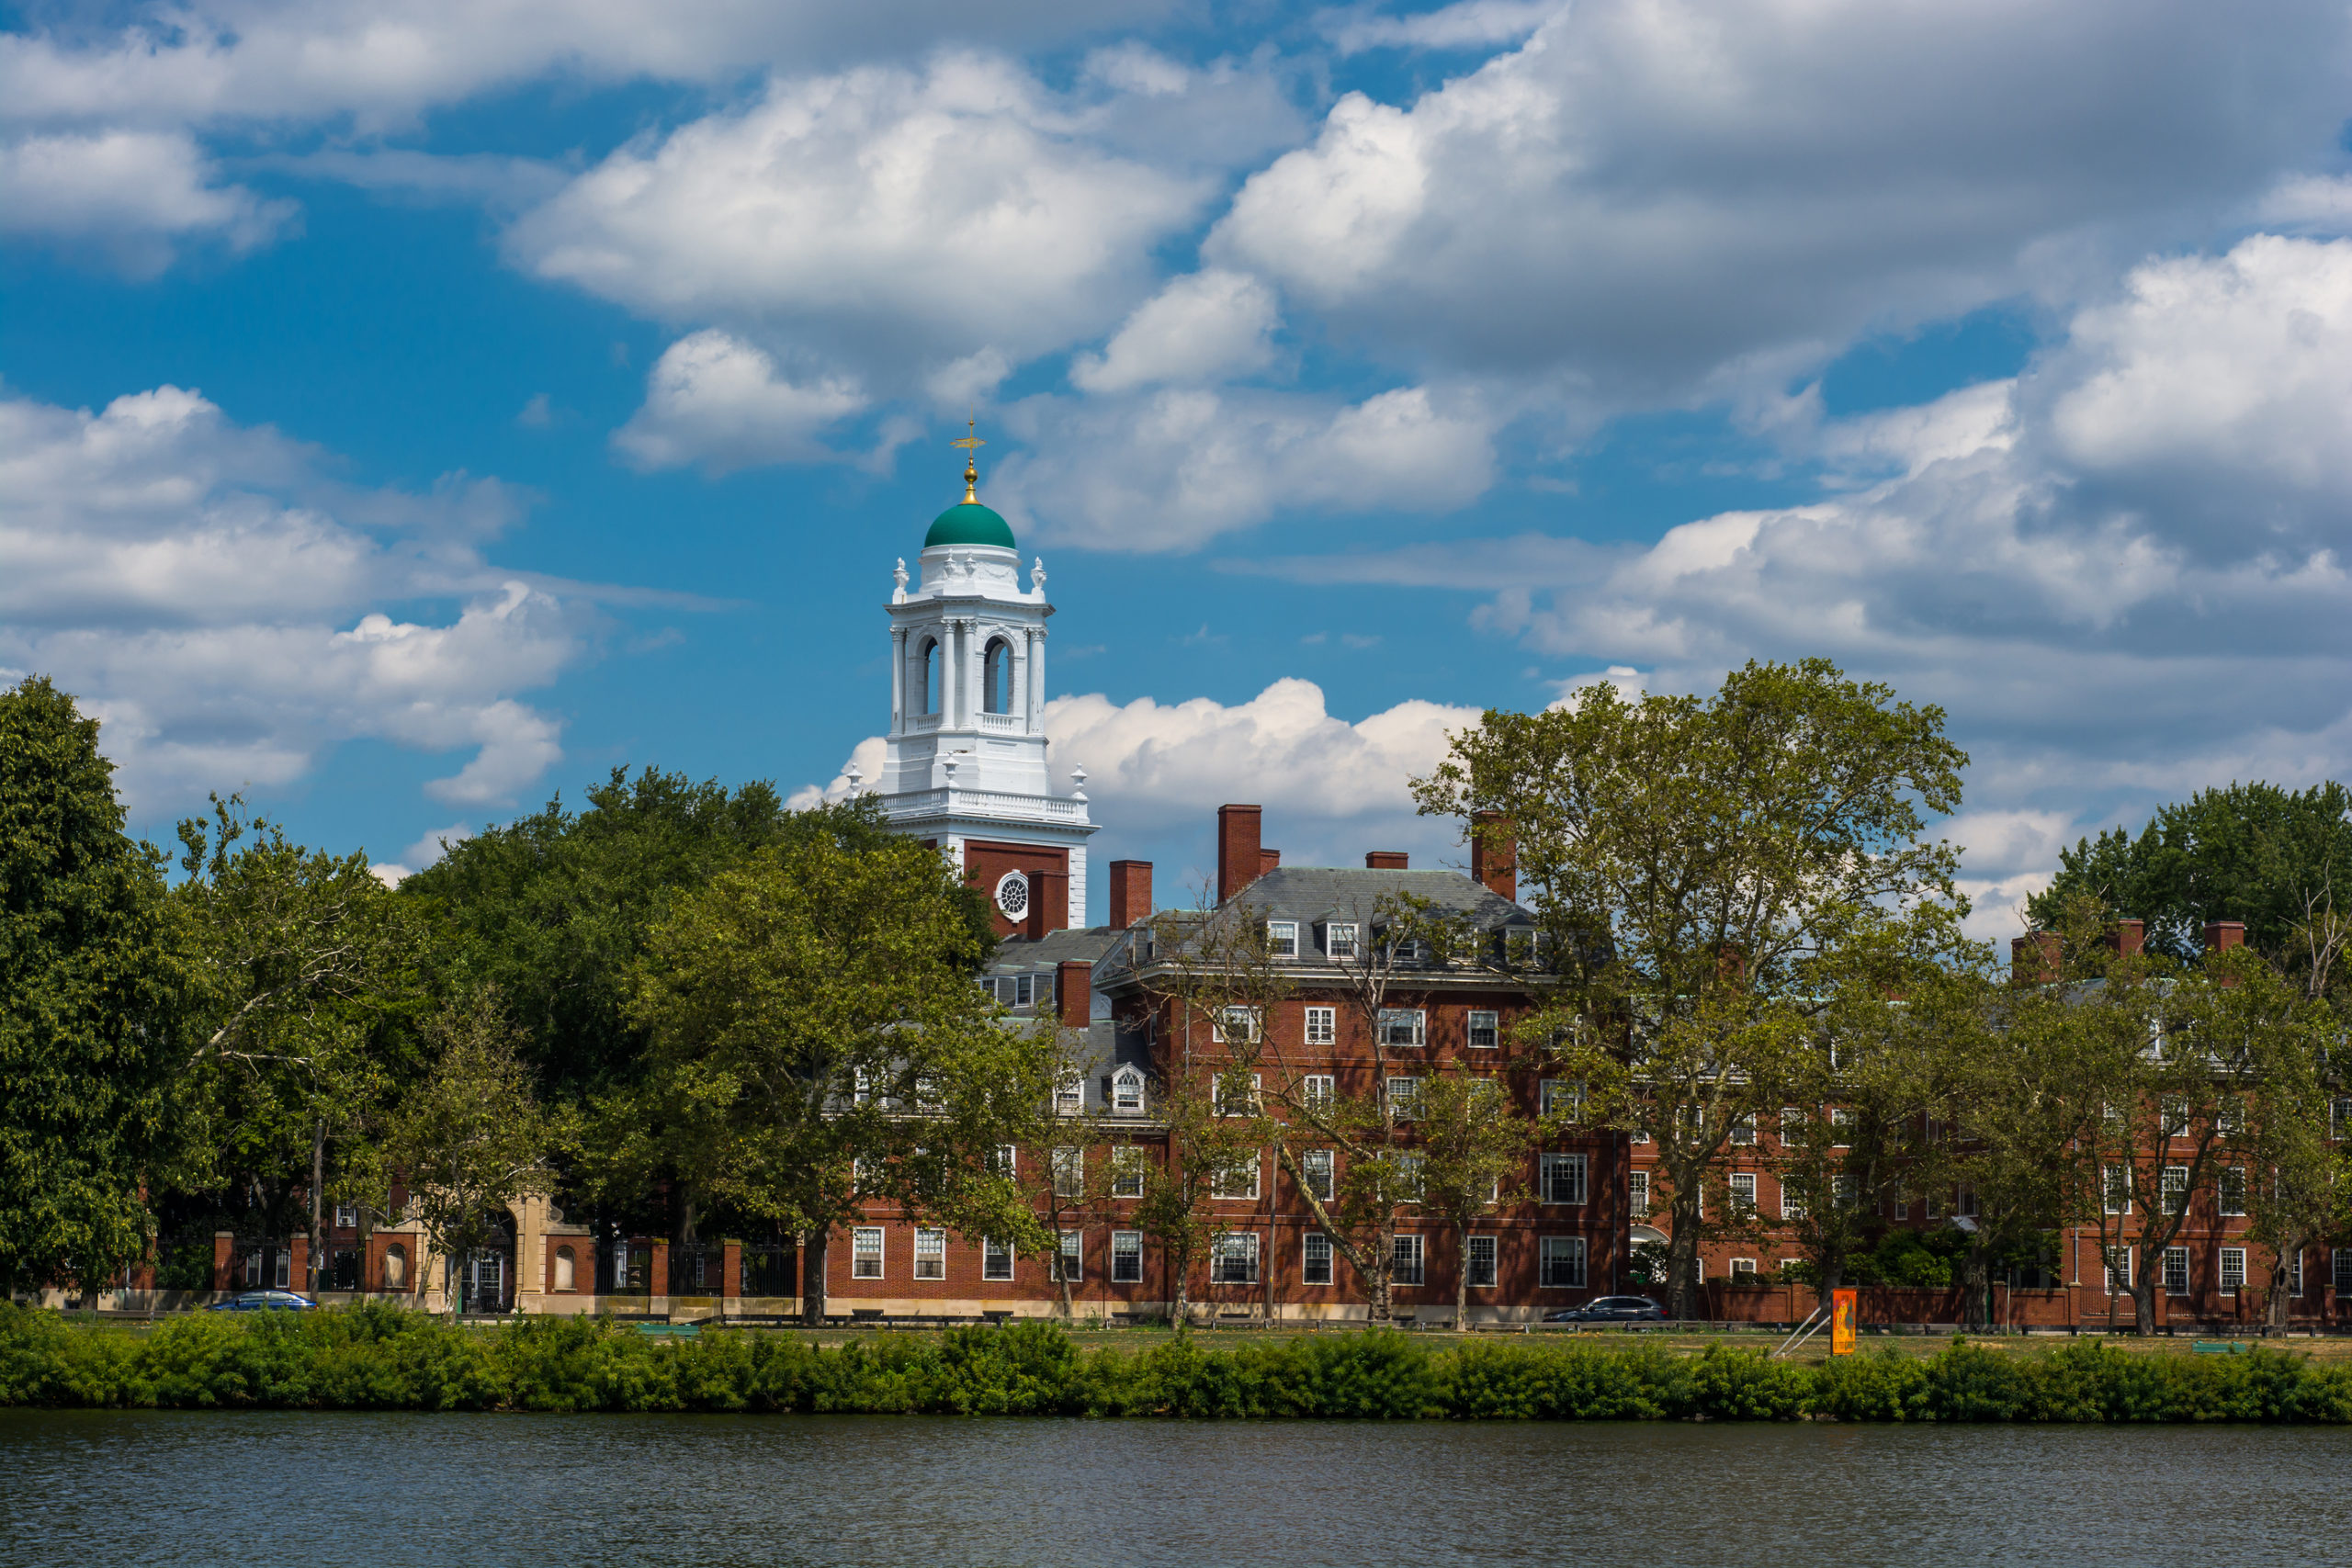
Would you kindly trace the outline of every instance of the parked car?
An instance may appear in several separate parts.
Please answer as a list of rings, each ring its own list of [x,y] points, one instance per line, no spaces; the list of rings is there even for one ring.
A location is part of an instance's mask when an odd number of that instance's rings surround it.
[[[243,1292],[209,1304],[207,1310],[217,1312],[243,1312],[281,1310],[298,1311],[313,1310],[317,1304],[314,1301],[292,1291],[271,1289]]]
[[[1544,1321],[1560,1323],[1664,1321],[1666,1314],[1660,1303],[1649,1298],[1639,1296],[1609,1296],[1597,1299],[1582,1306],[1554,1311],[1546,1314]]]

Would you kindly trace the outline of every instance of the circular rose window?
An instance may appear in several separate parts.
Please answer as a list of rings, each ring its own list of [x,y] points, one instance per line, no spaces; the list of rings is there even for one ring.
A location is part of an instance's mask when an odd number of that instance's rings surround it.
[[[1018,920],[1026,917],[1030,903],[1030,889],[1027,878],[1021,873],[1016,871],[1006,874],[996,886],[994,897],[997,907],[1007,918]]]

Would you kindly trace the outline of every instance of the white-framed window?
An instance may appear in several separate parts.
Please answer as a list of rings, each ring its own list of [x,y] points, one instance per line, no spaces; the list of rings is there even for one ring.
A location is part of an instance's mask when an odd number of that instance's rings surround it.
[[[2131,1169],[2124,1166],[2108,1166],[2103,1168],[2104,1193],[2103,1197],[2104,1212],[2110,1215],[2128,1215],[2132,1211]]]
[[[1305,1235],[1302,1241],[1301,1276],[1302,1283],[1310,1286],[1329,1286],[1334,1282],[1332,1241],[1326,1233],[1311,1232]]]
[[[1253,1232],[1224,1232],[1216,1237],[1212,1256],[1212,1282],[1218,1284],[1257,1284],[1259,1278],[1260,1235]]]
[[[2245,1125],[2245,1110],[2243,1099],[2235,1095],[2224,1095],[2215,1107],[2214,1121],[2216,1131],[2225,1136],[2243,1136]]]
[[[871,1078],[865,1068],[860,1067],[853,1069],[853,1104],[865,1106],[873,1097]],[[984,988],[992,988],[992,982],[983,979],[981,983]]]
[[[1145,1079],[1142,1071],[1132,1065],[1120,1066],[1112,1076],[1112,1107],[1114,1116],[1136,1116],[1142,1114],[1144,1108]]]
[[[1063,1231],[1057,1237],[1057,1256],[1063,1280],[1071,1282],[1080,1282],[1082,1279],[1083,1235],[1081,1231]]]
[[[2189,1258],[2188,1247],[2176,1246],[2165,1247],[2163,1257],[2163,1288],[2169,1294],[2187,1294],[2189,1285]]]
[[[1757,1178],[1754,1172],[1736,1172],[1728,1177],[1728,1192],[1735,1215],[1753,1213],[1756,1207]]]
[[[1800,1221],[1806,1217],[1806,1209],[1803,1199],[1801,1183],[1786,1176],[1778,1182],[1781,1213],[1782,1220]]]
[[[1083,1115],[1085,1108],[1083,1077],[1073,1076],[1057,1085],[1053,1107],[1057,1115],[1074,1117]]]
[[[1583,1204],[1587,1200],[1588,1155],[1580,1153],[1546,1153],[1539,1155],[1539,1200],[1545,1204]],[[1635,1173],[1643,1178],[1645,1186],[1647,1173]]]
[[[1217,1114],[1226,1117],[1244,1117],[1257,1115],[1261,1107],[1261,1075],[1233,1070],[1218,1074],[1216,1080]]]
[[[1978,1201],[1972,1186],[1962,1184],[1957,1190],[1954,1213],[1959,1217],[1971,1218],[1976,1217],[1979,1213]]]
[[[1111,1156],[1111,1193],[1114,1198],[1138,1199],[1144,1195],[1147,1155],[1143,1148],[1131,1145],[1114,1146]]]
[[[1729,1277],[1733,1283],[1753,1283],[1758,1280],[1758,1259],[1747,1258],[1734,1258],[1729,1260]]]
[[[1498,1274],[1498,1238],[1491,1235],[1474,1235],[1466,1237],[1464,1263],[1467,1287],[1475,1289],[1490,1289],[1497,1285]]]
[[[1386,1094],[1397,1120],[1414,1120],[1419,1115],[1419,1078],[1410,1077],[1393,1077],[1386,1079]]]
[[[2162,1192],[2165,1213],[2175,1214],[2184,1213],[2188,1208],[2189,1183],[2189,1168],[2183,1166],[2166,1166],[2163,1171]]]
[[[2133,1260],[2132,1247],[2124,1246],[2105,1249],[2104,1275],[2106,1293],[2112,1294],[2129,1291],[2132,1287]]]
[[[1832,1108],[1829,1113],[1829,1122],[1832,1131],[1832,1147],[1847,1147],[1850,1141],[1850,1129],[1856,1124],[1856,1112],[1850,1108]]]
[[[2299,1299],[2303,1294],[2304,1283],[2304,1260],[2302,1249],[2298,1248],[2290,1259],[2290,1295]]]
[[[1646,1217],[1650,1208],[1650,1171],[1637,1170],[1629,1174],[1629,1212],[1634,1218]]]
[[[1114,1231],[1112,1235],[1111,1279],[1114,1283],[1139,1283],[1143,1278],[1142,1262],[1142,1232],[1131,1231]]]
[[[985,1280],[1007,1281],[1014,1279],[1014,1251],[1009,1244],[993,1238],[984,1238],[982,1276]]]
[[[1254,1006],[1228,1005],[1220,1009],[1213,1020],[1212,1036],[1216,1042],[1250,1044],[1257,1043],[1261,1037],[1261,1010]]]
[[[1327,956],[1335,961],[1352,961],[1358,956],[1360,926],[1355,922],[1331,922],[1325,927],[1325,952]]]
[[[2352,1098],[2336,1098],[2331,1100],[2330,1114],[2330,1133],[2332,1137],[2341,1138],[2352,1134]]]
[[[1394,1239],[1392,1279],[1396,1285],[1416,1286],[1424,1283],[1424,1244],[1421,1235],[1399,1234]]]
[[[1387,1048],[1419,1048],[1426,1043],[1426,1011],[1420,1009],[1381,1009],[1378,1017],[1381,1043]]]
[[[1499,1045],[1499,1019],[1498,1010],[1472,1010],[1466,1014],[1466,1041],[1469,1047],[1481,1049],[1495,1048]]]
[[[1784,1145],[1800,1141],[1804,1132],[1805,1121],[1802,1109],[1795,1106],[1782,1106],[1780,1111],[1776,1124],[1778,1137]]]
[[[2246,1211],[2246,1174],[2244,1168],[2231,1167],[2219,1171],[2217,1182],[2217,1202],[2220,1214],[2228,1217],[2243,1216]]]
[[[1301,1078],[1302,1098],[1306,1106],[1316,1110],[1328,1111],[1334,1104],[1336,1100],[1335,1077],[1331,1075],[1306,1075]]]
[[[1860,1192],[1860,1179],[1853,1175],[1832,1175],[1831,1192],[1833,1203],[1838,1211],[1850,1211],[1859,1207]]]
[[[1424,1156],[1417,1152],[1396,1151],[1387,1156],[1392,1174],[1390,1190],[1396,1201],[1407,1203],[1419,1203],[1423,1196]]]
[[[1220,1200],[1256,1200],[1260,1195],[1261,1157],[1254,1150],[1217,1172],[1212,1181],[1212,1197]]]
[[[1298,925],[1295,920],[1269,920],[1266,925],[1266,938],[1269,953],[1275,958],[1293,959],[1298,955]]]
[[[915,1232],[913,1252],[914,1261],[913,1273],[916,1280],[944,1280],[945,1276],[946,1233],[941,1229],[919,1229]]]
[[[1753,1145],[1757,1143],[1758,1128],[1756,1116],[1752,1112],[1735,1119],[1729,1127],[1728,1137],[1730,1144],[1736,1145]]]
[[[1582,1120],[1585,1085],[1580,1081],[1554,1079],[1540,1080],[1539,1094],[1539,1113],[1545,1117],[1558,1116],[1570,1120]]]
[[[1054,1196],[1060,1199],[1080,1199],[1085,1193],[1085,1151],[1083,1147],[1056,1147],[1052,1152],[1052,1187]]]
[[[2352,1248],[2337,1247],[2332,1250],[2332,1264],[2331,1276],[2334,1288],[2340,1298],[2352,1296]]]
[[[997,1145],[992,1165],[992,1174],[1007,1179],[1016,1179],[1018,1174],[1018,1145]]]
[[[2246,1248],[2235,1247],[2226,1247],[2219,1248],[2219,1288],[2222,1294],[2235,1294],[2245,1288],[2246,1274]]]
[[[2189,1113],[2188,1100],[2186,1096],[2166,1095],[2160,1098],[2161,1134],[2167,1139],[2184,1136],[2188,1132]]]
[[[853,1232],[852,1275],[853,1279],[880,1279],[884,1277],[884,1230],[880,1227],[855,1227]]]
[[[1587,1239],[1581,1236],[1547,1235],[1539,1239],[1539,1287],[1554,1289],[1580,1289],[1585,1287],[1587,1273]]]
[[[358,1205],[350,1203],[336,1203],[334,1212],[334,1226],[338,1229],[356,1229],[358,1224]]]
[[[1303,1185],[1309,1193],[1318,1200],[1327,1202],[1332,1200],[1334,1192],[1334,1152],[1327,1148],[1304,1150],[1300,1156],[1300,1168]]]
[[[1305,1009],[1304,1042],[1309,1045],[1328,1045],[1336,1043],[1336,1007],[1309,1006]]]

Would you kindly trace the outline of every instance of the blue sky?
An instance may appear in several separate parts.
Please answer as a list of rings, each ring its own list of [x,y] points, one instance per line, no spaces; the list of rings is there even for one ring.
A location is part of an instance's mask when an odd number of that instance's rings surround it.
[[[0,678],[51,672],[99,715],[137,825],[160,837],[211,789],[242,789],[306,839],[413,868],[434,845],[627,765],[823,792],[885,720],[888,573],[955,489],[963,417],[981,420],[984,490],[1052,574],[1056,762],[1090,770],[1099,857],[1152,857],[1171,900],[1204,871],[1215,805],[1253,799],[1293,861],[1459,854],[1403,789],[1480,706],[1541,707],[1589,681],[1704,690],[1744,658],[1823,656],[1945,707],[1974,762],[1959,819],[1983,934],[2000,935],[2072,837],[2208,784],[2346,772],[2344,519],[2352,515],[2352,184],[2346,181],[2347,17],[2327,6],[1475,0],[1446,6],[1049,6],[499,0],[406,6],[201,3],[0,9]]]

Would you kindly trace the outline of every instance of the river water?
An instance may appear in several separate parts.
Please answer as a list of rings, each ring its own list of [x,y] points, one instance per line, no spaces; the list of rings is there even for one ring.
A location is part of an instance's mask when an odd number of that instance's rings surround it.
[[[843,1417],[399,1416],[0,1411],[0,1563],[364,1562],[392,1563],[1012,1565],[1344,1564],[1358,1568],[1462,1563],[1723,1565],[2319,1563],[2352,1562],[2352,1433],[2334,1429],[1900,1427],[1815,1425],[1375,1425]]]

